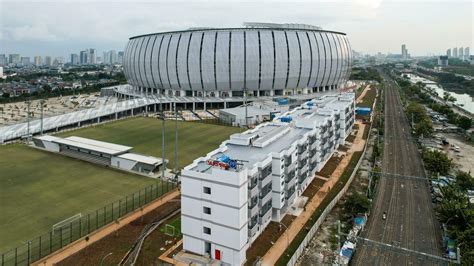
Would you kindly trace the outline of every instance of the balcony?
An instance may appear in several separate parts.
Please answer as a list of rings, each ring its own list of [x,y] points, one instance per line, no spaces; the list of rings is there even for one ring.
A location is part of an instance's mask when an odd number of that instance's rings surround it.
[[[261,192],[260,190],[259,198],[262,199],[268,194],[271,192],[272,188],[271,183],[269,183],[269,184],[262,188]]]
[[[258,227],[256,226],[258,223],[259,219],[258,215],[255,215],[254,217],[253,215],[248,224],[248,233],[250,237],[254,236],[256,234]]]
[[[289,172],[288,174],[286,174],[285,178],[285,182],[287,182],[287,183],[295,177],[295,171],[293,171]]]
[[[296,162],[289,165],[286,167],[287,171],[288,172],[292,172],[296,167],[296,163]]]
[[[272,177],[271,173],[262,179],[261,180],[261,187],[265,187],[267,185],[272,182]]]
[[[251,209],[257,205],[258,203],[258,197],[256,196],[254,197],[253,197],[249,199],[248,208]]]
[[[261,209],[259,213],[259,216],[262,217],[266,215],[272,207],[271,201],[268,201]]]
[[[257,214],[259,209],[258,202],[258,197],[255,197],[256,201],[251,203],[251,204],[255,204],[251,208],[249,204],[248,213],[249,217],[252,217]]]
[[[267,166],[260,170],[260,176],[261,180],[265,179],[268,176],[272,174],[272,168],[271,164]]]
[[[285,197],[287,200],[292,197],[296,190],[296,186],[292,186],[287,192]]]
[[[298,183],[301,184],[307,179],[307,172],[304,172],[300,174],[298,178]]]
[[[307,165],[308,161],[308,159],[306,158],[303,160],[299,161],[298,166],[298,170],[300,170],[305,166]]]
[[[258,180],[257,176],[253,176],[249,178],[249,181],[248,186],[249,190],[252,190],[256,185],[257,187],[258,181]]]
[[[297,181],[297,178],[294,178],[290,179],[287,183],[287,187],[291,187],[295,185]]]

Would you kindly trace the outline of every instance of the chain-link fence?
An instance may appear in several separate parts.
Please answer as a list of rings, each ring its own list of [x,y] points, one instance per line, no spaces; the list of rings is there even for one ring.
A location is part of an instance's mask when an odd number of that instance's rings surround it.
[[[2,254],[0,260],[1,266],[20,265],[28,265],[54,252],[83,237],[87,237],[90,233],[104,226],[113,222],[117,222],[123,216],[140,208],[170,191],[176,188],[177,185],[171,182],[164,181],[155,183],[121,199],[111,203],[97,210],[83,215],[79,218],[63,225],[51,229],[48,233],[32,239],[21,245],[9,251]]]

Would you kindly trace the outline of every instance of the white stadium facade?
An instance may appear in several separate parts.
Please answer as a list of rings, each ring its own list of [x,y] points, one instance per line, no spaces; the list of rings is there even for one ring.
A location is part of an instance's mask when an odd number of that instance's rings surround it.
[[[325,30],[311,25],[299,24],[245,23],[243,28],[195,28],[187,30],[149,34],[131,37],[126,46],[123,63],[125,75],[129,83],[138,94],[156,94],[170,97],[216,97],[221,98],[242,97],[247,90],[246,95],[255,97],[268,96],[284,96],[302,94],[309,94],[336,89],[344,86],[349,77],[352,61],[352,51],[345,33]]]
[[[149,34],[131,37],[126,45],[123,62],[123,68],[128,84],[102,88],[100,95],[119,98],[117,102],[106,103],[96,108],[87,109],[40,119],[0,127],[0,143],[14,140],[33,135],[73,128],[150,111],[180,109],[178,110],[217,109],[239,106],[243,103],[285,97],[298,104],[346,86],[352,66],[352,50],[345,33],[330,31],[306,24],[245,23],[241,28],[195,28],[187,30]]]

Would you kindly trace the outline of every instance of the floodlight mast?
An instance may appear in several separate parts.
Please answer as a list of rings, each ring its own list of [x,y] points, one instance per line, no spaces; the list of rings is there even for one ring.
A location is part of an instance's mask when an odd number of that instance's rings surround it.
[[[166,160],[165,157],[165,119],[163,107],[163,102],[162,104],[163,98],[163,91],[161,91],[160,104],[160,109],[162,121],[162,179],[166,178],[165,177]]]

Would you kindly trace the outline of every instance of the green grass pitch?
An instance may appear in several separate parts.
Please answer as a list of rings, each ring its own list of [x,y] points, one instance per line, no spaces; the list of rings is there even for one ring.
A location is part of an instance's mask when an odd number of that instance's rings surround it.
[[[30,239],[48,232],[53,224],[80,212],[84,214],[102,207],[152,184],[157,180],[114,170],[89,163],[39,150],[19,144],[0,146],[0,254]],[[156,119],[140,117],[112,122],[96,126],[80,129],[59,134],[62,137],[75,135],[134,147],[132,152],[161,157],[161,121]],[[218,147],[220,143],[234,133],[242,131],[238,128],[191,122],[178,122],[179,140],[178,159],[180,168],[190,163],[195,159]],[[167,121],[165,129],[166,143],[166,156],[170,161],[168,168],[174,168],[174,121]]]

